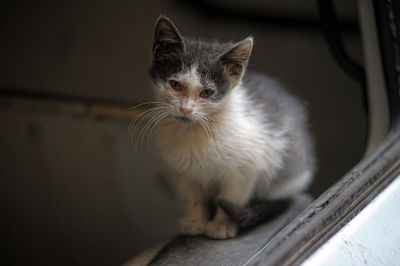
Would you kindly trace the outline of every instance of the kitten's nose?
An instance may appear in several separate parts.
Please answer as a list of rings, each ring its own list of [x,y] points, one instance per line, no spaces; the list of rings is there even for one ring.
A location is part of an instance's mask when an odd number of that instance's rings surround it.
[[[181,106],[179,109],[184,115],[188,115],[188,114],[192,113],[192,109],[184,107]]]

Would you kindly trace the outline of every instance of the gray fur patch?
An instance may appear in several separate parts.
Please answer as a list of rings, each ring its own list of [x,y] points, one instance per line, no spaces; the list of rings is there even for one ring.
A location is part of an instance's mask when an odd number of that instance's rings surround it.
[[[278,174],[280,178],[273,181],[276,183],[282,183],[295,176],[306,171],[314,172],[316,163],[314,153],[314,147],[312,139],[308,129],[307,117],[307,113],[303,105],[299,100],[289,93],[276,81],[263,75],[249,72],[242,79],[243,86],[253,102],[254,106],[262,106],[266,114],[265,118],[272,132],[279,132],[283,131],[287,132],[285,137],[289,139],[290,145],[284,158],[284,163],[285,167],[280,170]]]

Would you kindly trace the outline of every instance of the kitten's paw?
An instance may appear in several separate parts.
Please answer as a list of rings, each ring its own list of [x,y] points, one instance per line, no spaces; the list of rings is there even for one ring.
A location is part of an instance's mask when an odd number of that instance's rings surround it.
[[[179,224],[180,233],[183,235],[194,236],[201,235],[204,233],[206,225],[206,221],[197,220],[197,219],[190,217],[184,217],[180,219]]]
[[[209,238],[216,239],[225,239],[232,238],[236,236],[238,230],[237,225],[230,221],[212,221],[207,224],[205,231],[205,233]]]

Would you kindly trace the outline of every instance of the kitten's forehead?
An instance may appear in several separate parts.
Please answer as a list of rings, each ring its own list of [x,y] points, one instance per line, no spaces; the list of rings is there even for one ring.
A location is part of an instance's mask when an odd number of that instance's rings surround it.
[[[188,69],[185,71],[177,74],[176,78],[185,83],[190,90],[192,90],[194,89],[202,86],[201,79],[201,77],[198,71],[197,66],[198,65],[193,65]]]

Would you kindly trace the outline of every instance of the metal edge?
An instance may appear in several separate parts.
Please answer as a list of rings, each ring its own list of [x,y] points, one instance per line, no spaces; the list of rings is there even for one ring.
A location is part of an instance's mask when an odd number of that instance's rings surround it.
[[[400,162],[400,132],[393,132],[379,148],[356,165],[353,169],[315,201],[301,214],[270,241],[247,262],[246,265],[295,265],[299,264],[357,214],[384,188],[392,181],[399,168]]]

